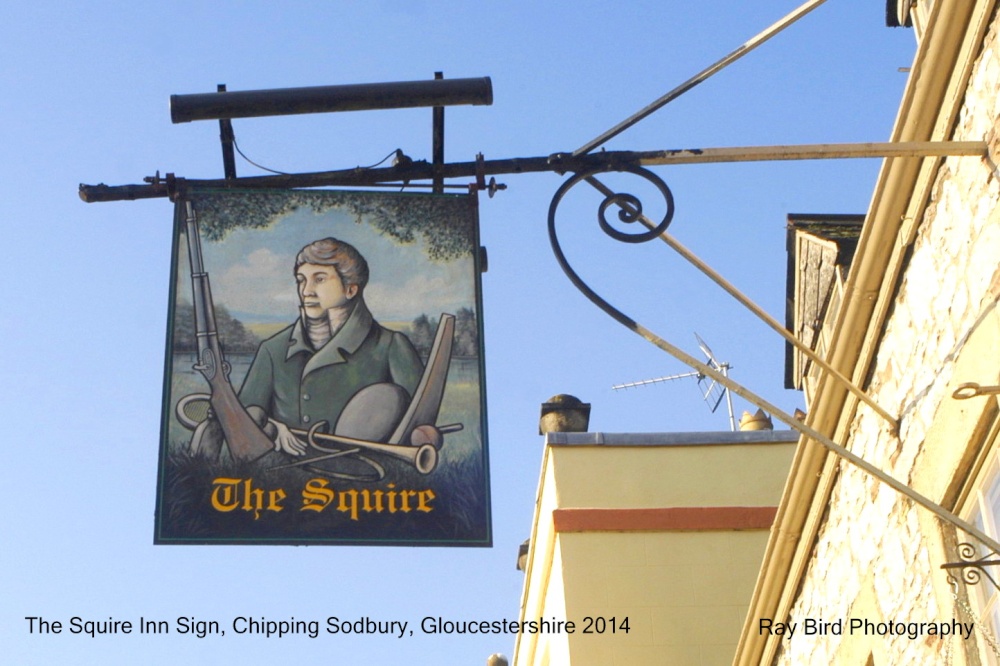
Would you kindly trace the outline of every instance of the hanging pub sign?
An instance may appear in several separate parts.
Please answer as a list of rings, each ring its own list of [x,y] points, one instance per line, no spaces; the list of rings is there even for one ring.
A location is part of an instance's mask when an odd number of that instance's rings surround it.
[[[478,225],[476,195],[391,194],[378,192],[198,190],[177,201],[161,434],[155,541],[161,544],[322,544],[490,546],[490,508],[483,361]]]

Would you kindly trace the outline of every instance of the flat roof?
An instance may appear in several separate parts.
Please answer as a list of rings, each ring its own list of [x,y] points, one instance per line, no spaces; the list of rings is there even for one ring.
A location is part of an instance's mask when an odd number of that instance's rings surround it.
[[[800,434],[793,430],[759,430],[754,431],[665,432],[657,433],[615,433],[593,432],[578,433],[560,432],[548,432],[545,436],[545,445],[574,446],[680,446],[765,444],[797,442]]]

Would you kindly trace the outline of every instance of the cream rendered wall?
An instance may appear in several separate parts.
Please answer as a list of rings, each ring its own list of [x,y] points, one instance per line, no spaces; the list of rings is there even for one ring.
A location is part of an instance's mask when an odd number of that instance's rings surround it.
[[[767,530],[751,531],[664,532],[656,533],[611,533],[607,532],[560,534],[567,617],[603,616],[629,619],[630,633],[599,636],[576,634],[568,638],[572,666],[643,665],[673,664],[725,666],[731,664],[767,539]]]
[[[767,539],[767,530],[555,532],[552,511],[571,508],[654,509],[676,507],[775,507],[786,478],[796,438],[786,433],[753,433],[762,440],[754,443],[653,446],[546,446],[521,609],[521,620],[543,617],[575,621],[578,633],[546,636],[520,635],[515,646],[514,665],[637,666],[648,664],[723,665],[731,663]],[[608,623],[604,634],[581,634],[585,617],[602,618]],[[713,433],[722,439],[751,433]],[[628,617],[628,633],[619,630],[623,619]],[[612,633],[609,624],[613,617],[618,630]]]
[[[549,449],[545,450],[542,471],[536,503],[535,518],[528,561],[525,570],[525,581],[521,599],[520,620],[557,617],[566,618],[561,552],[556,537],[551,517],[557,505],[553,467],[549,463]],[[515,646],[514,664],[530,664],[534,666],[570,664],[567,634],[554,634],[549,636],[529,635],[518,635]]]
[[[611,508],[733,506],[756,506],[773,505],[777,498],[773,488],[780,490],[787,476],[789,448],[786,444],[742,444],[679,446],[549,446],[550,462],[555,472],[555,481],[559,507],[606,507]],[[731,433],[717,433],[720,440]]]

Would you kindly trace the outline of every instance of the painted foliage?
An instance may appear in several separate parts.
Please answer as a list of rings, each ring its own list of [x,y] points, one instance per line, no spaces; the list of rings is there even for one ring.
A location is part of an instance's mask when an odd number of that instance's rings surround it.
[[[236,543],[490,546],[490,508],[483,363],[478,229],[476,196],[290,190],[286,191],[197,191],[176,203],[173,272],[166,358],[155,539],[157,543]]]

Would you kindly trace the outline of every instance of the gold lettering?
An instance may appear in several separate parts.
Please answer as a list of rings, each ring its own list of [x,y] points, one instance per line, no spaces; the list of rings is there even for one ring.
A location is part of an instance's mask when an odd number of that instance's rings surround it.
[[[340,493],[340,498],[338,510],[342,512],[350,512],[350,516],[351,520],[358,521],[358,510],[357,503],[358,491],[354,489],[349,490],[342,490]],[[350,499],[349,506],[345,499],[349,497]]]
[[[429,489],[418,492],[418,505],[417,510],[427,513],[434,509],[428,504],[436,498],[436,494],[430,489]]]
[[[211,498],[211,504],[217,511],[224,512],[228,512],[236,509],[238,505],[238,501],[236,496],[235,487],[242,480],[222,477],[213,480],[214,487]],[[220,490],[222,494],[220,498]]]
[[[303,504],[300,510],[308,510],[320,512],[326,508],[335,498],[335,491],[328,488],[329,483],[326,479],[314,478],[308,481],[302,491]]]
[[[408,513],[415,511],[427,514],[435,510],[431,503],[438,498],[432,489],[419,490],[397,489],[396,483],[387,483],[387,490],[350,488],[337,490],[331,487],[328,479],[314,478],[307,481],[302,490],[302,504],[299,510],[321,512],[336,502],[336,509],[352,521],[359,521],[361,513]],[[249,480],[231,479],[228,486],[220,486],[216,491],[217,499],[213,496],[213,504],[229,507],[218,509],[228,511],[238,507],[242,499],[243,509],[261,511],[260,505],[263,500],[262,491],[250,487]],[[282,511],[281,501],[287,497],[282,489],[269,491],[267,510]],[[239,497],[240,489],[246,493],[245,497]],[[217,484],[225,480],[217,479]]]
[[[264,492],[260,489],[252,489],[252,479],[246,479],[244,482],[244,497],[243,510],[248,511],[254,511],[254,516],[255,520],[259,518],[260,512],[264,508],[263,501]],[[251,505],[251,497],[256,501]]]
[[[280,512],[283,508],[279,503],[287,497],[287,495],[283,489],[270,490],[268,494],[268,504],[267,509],[271,511]]]
[[[406,513],[411,511],[409,504],[409,497],[417,495],[416,491],[406,490],[402,490],[399,494],[401,502],[400,510]]]
[[[374,510],[371,503],[371,492],[367,489],[363,489],[361,492],[361,496],[363,501],[362,508],[363,512],[369,513]]]
[[[211,496],[211,503],[214,509],[221,512],[229,512],[239,508],[245,511],[253,511],[255,519],[259,519],[261,511],[265,510],[279,512],[284,508],[280,504],[286,497],[286,492],[281,488],[267,491],[267,502],[265,507],[265,490],[253,487],[253,479],[243,479],[219,477],[213,480],[214,487]]]
[[[395,502],[397,493],[393,490],[391,490],[387,493],[388,505],[388,510],[391,514],[396,512],[397,510]],[[395,484],[389,482],[388,487],[391,488],[395,488]]]

